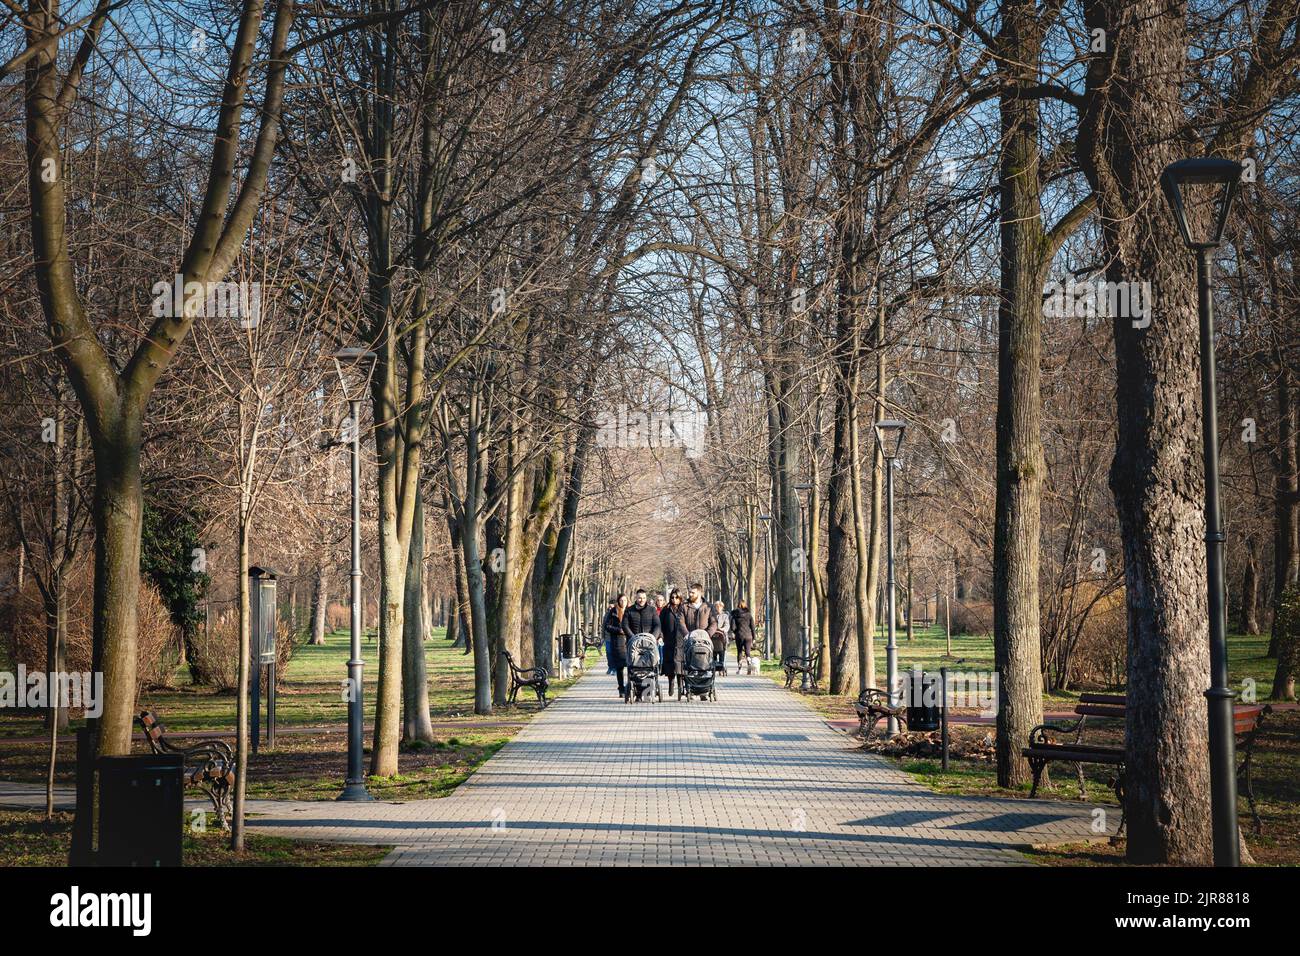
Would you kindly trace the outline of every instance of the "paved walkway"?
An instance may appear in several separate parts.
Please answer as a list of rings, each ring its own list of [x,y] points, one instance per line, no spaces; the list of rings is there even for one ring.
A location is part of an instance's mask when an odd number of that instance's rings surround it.
[[[450,797],[402,804],[249,800],[249,827],[270,834],[316,840],[395,845],[385,865],[1012,865],[1025,861],[1013,848],[1094,838],[1091,806],[1073,803],[937,795],[831,727],[796,697],[765,678],[732,676],[721,679],[717,702],[624,705],[615,695],[614,678],[591,671],[530,723]],[[31,784],[0,784],[0,805],[44,806],[43,787]],[[71,805],[73,793],[60,787],[59,804]],[[1106,808],[1111,831],[1117,823],[1117,810]]]
[[[249,827],[281,836],[395,845],[386,865],[613,865],[632,864],[797,865],[1003,865],[1024,862],[1012,847],[1093,838],[1091,806],[1076,803],[939,796],[831,728],[796,697],[764,678],[729,676],[720,681],[718,702],[624,705],[616,696],[612,677],[592,672],[578,682],[449,797],[401,804],[259,803]],[[1118,821],[1115,810],[1107,808],[1111,830]]]

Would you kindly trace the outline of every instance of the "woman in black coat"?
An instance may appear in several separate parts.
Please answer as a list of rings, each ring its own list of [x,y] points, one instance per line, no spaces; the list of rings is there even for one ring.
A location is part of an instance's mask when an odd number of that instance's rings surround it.
[[[662,671],[668,679],[668,694],[672,694],[674,690],[674,678],[682,671],[684,646],[689,630],[686,624],[685,611],[681,593],[674,588],[669,597],[668,602],[660,613],[660,626],[663,649]]]
[[[731,633],[736,645],[738,664],[738,674],[745,658],[751,657],[755,633],[754,618],[747,606],[747,602],[742,600],[731,613]]]
[[[624,617],[627,606],[627,598],[625,594],[619,594],[615,605],[608,610],[605,617],[603,628],[607,641],[607,661],[610,667],[614,669],[617,676],[619,697],[623,697],[625,693],[625,680],[627,661],[627,637],[624,627]]]

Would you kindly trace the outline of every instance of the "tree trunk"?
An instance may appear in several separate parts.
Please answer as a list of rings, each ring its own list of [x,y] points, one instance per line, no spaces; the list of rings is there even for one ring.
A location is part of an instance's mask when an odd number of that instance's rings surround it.
[[[96,485],[94,499],[95,551],[95,584],[92,669],[104,673],[103,712],[98,721],[98,752],[101,756],[130,754],[137,674],[137,617],[142,519],[142,494],[139,466],[139,423],[134,423],[111,435],[95,436]]]
[[[857,413],[849,392],[856,387],[856,380],[843,375],[837,383],[831,474],[828,483],[828,537],[827,578],[830,663],[829,693],[838,695],[856,693],[859,675],[858,602],[857,588],[861,555],[856,546],[852,466],[853,466],[852,416]]]
[[[775,563],[776,573],[774,582],[780,607],[780,656],[803,654],[802,637],[801,575],[796,569],[796,559],[806,571],[807,557],[801,553],[800,513],[795,486],[799,479],[800,454],[795,432],[796,413],[790,378],[783,369],[777,381],[774,412],[776,433],[770,437],[775,446],[775,504],[773,516],[776,541]]]
[[[402,682],[402,662],[404,638],[404,597],[407,568],[406,551],[397,528],[397,515],[380,506],[380,546],[379,661],[374,729],[370,772],[371,776],[390,777],[398,773],[398,747],[401,722]]]
[[[475,686],[475,713],[481,715],[491,714],[493,710],[492,679],[492,658],[487,619],[485,583],[478,541],[478,521],[462,521],[461,539],[464,555],[468,609],[470,624],[469,632],[474,656]]]
[[[885,399],[887,380],[885,344],[885,314],[882,304],[877,311],[876,324],[876,378],[874,386],[874,410],[871,441],[871,490],[868,546],[859,599],[865,607],[865,619],[859,622],[859,646],[861,678],[866,687],[880,688],[875,659],[875,638],[880,609],[879,599],[882,589],[883,566],[882,549],[885,522],[884,503],[885,479],[885,462],[874,432],[874,422],[885,418]]]
[[[404,660],[402,669],[403,691],[403,740],[433,742],[434,736],[431,724],[424,640],[423,586],[424,554],[424,509],[422,491],[417,489],[406,576],[403,645]]]
[[[1124,551],[1128,640],[1126,735],[1126,800],[1129,862],[1204,865],[1211,863],[1207,708],[1203,692],[1209,685],[1208,627],[1197,302],[1194,255],[1187,250],[1157,187],[1166,164],[1203,149],[1181,138],[1187,113],[1183,94],[1188,40],[1183,6],[1155,0],[1085,0],[1086,26],[1104,31],[1107,52],[1088,61],[1087,106],[1080,125],[1077,155],[1097,196],[1109,282],[1151,282],[1152,315],[1136,327],[1132,316],[1113,317],[1116,364],[1117,439],[1109,483],[1116,502]],[[1193,230],[1208,228],[1190,209]]]
[[[1252,536],[1247,540],[1240,600],[1240,627],[1243,633],[1253,635],[1260,634],[1259,617],[1258,569],[1257,547]]]
[[[1276,411],[1278,424],[1277,447],[1272,458],[1274,466],[1274,509],[1273,618],[1268,655],[1281,657],[1277,624],[1284,594],[1297,582],[1300,571],[1300,520],[1300,497],[1296,491],[1300,486],[1300,469],[1297,457],[1296,406],[1292,396],[1294,372],[1282,360],[1277,371],[1275,382]],[[1274,693],[1281,689],[1275,681]]]
[[[462,647],[464,654],[471,654],[469,602],[465,570],[465,554],[461,546],[461,538],[458,523],[448,499],[444,498],[444,508],[446,515],[451,552],[454,591],[447,622],[447,636],[455,646]]]
[[[809,604],[807,612],[807,625],[809,629],[809,653],[819,656],[814,677],[818,683],[825,680],[829,666],[829,632],[826,593],[826,584],[822,570],[821,549],[821,503],[820,496],[821,480],[816,449],[817,445],[814,437],[814,445],[810,456],[810,467],[807,520],[808,524],[809,575]]]
[[[1002,151],[1000,161],[1001,293],[999,303],[998,393],[996,451],[996,491],[993,567],[994,647],[1000,698],[997,713],[996,753],[998,786],[1015,787],[1030,781],[1030,769],[1021,752],[1033,727],[1042,723],[1039,573],[1041,491],[1045,468],[1041,436],[1042,419],[1040,381],[1045,240],[1041,217],[1041,191],[1039,175],[1039,106],[1036,97],[1024,94],[1020,85],[1035,81],[1043,39],[1034,0],[1009,0],[1003,5],[1001,62],[1008,86],[1001,99]]]
[[[250,667],[251,647],[250,591],[248,572],[249,563],[248,522],[244,516],[238,521],[237,536],[238,559],[236,568],[239,612],[238,660],[236,690],[236,711],[237,719],[235,788],[231,824],[231,850],[241,854],[245,847],[245,826],[244,813],[249,745],[250,721],[249,695],[252,679],[260,679],[260,666],[255,670]],[[246,513],[246,503],[241,500],[241,513]]]
[[[50,584],[54,599],[47,652],[47,684],[48,704],[47,725],[50,733],[46,786],[46,821],[53,820],[55,776],[57,761],[59,732],[68,728],[68,711],[61,698],[63,682],[59,677],[66,672],[67,626],[67,597],[62,568],[56,566]],[[65,537],[65,548],[69,544]]]
[[[521,562],[522,541],[521,528],[525,482],[524,468],[513,468],[504,477],[504,488],[489,480],[489,498],[504,490],[504,498],[487,525],[488,544],[490,560],[488,586],[488,619],[493,657],[493,702],[498,706],[507,702],[509,687],[509,668],[502,652],[508,651],[517,663],[523,665],[521,653],[521,605],[527,569]],[[500,462],[501,467],[509,469],[514,460],[512,447]],[[518,437],[512,435],[507,443],[513,446]]]
[[[869,551],[867,521],[863,505],[860,411],[855,409],[850,421],[851,452],[850,463],[851,504],[855,542],[855,568],[854,583],[856,658],[858,667],[858,687],[862,689],[875,686],[876,675],[874,657],[874,629],[872,620],[873,610],[869,589]],[[873,460],[875,454],[873,433]]]
[[[322,559],[317,568],[313,590],[311,620],[311,644],[317,646],[323,646],[328,628],[328,566],[326,561]]]
[[[535,662],[554,671],[551,655],[554,640],[556,607],[571,575],[576,529],[588,456],[594,443],[595,427],[584,427],[576,439],[568,471],[564,498],[560,513],[539,540],[533,569],[534,607],[533,617]],[[575,631],[574,621],[566,619],[566,630]]]

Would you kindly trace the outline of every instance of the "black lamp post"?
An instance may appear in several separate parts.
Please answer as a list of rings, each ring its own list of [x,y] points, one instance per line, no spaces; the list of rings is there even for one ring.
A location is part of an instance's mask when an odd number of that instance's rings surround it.
[[[906,423],[899,419],[882,419],[875,424],[876,440],[885,461],[886,478],[887,592],[887,689],[890,707],[898,706],[896,701],[898,678],[895,614],[895,554],[893,473],[903,441]],[[897,735],[899,728],[897,718],[889,716],[886,730],[891,737]]]
[[[764,629],[763,658],[770,661],[772,654],[773,632],[771,624],[771,571],[770,546],[770,515],[759,515],[759,520],[763,522],[764,530],[763,546],[764,550],[764,600],[763,623]]]
[[[799,496],[800,518],[800,537],[802,556],[801,599],[801,654],[806,660],[811,658],[811,603],[809,599],[810,573],[809,563],[810,557],[808,497],[812,487],[810,484],[796,484],[795,489]],[[806,669],[802,674],[801,690],[806,691],[809,687],[809,675]]]
[[[366,788],[364,771],[362,678],[363,666],[361,651],[361,600],[360,485],[360,417],[362,396],[374,370],[376,354],[361,348],[349,347],[340,349],[334,355],[334,361],[344,395],[349,404],[350,434],[346,437],[350,450],[351,480],[350,657],[347,663],[349,696],[348,709],[348,764],[345,785],[338,801],[368,801],[373,799]],[[357,392],[350,392],[348,386],[349,373],[355,378],[364,377],[364,385]]]
[[[1224,534],[1221,525],[1212,294],[1209,286],[1213,251],[1220,246],[1241,173],[1241,164],[1224,158],[1197,158],[1175,162],[1166,167],[1162,176],[1162,187],[1186,246],[1197,253],[1197,265],[1203,448],[1205,480],[1205,508],[1211,683],[1205,694],[1208,702],[1212,825],[1215,866],[1235,867],[1240,864],[1233,723],[1233,694],[1228,685],[1224,584]],[[1197,189],[1200,225],[1188,222],[1186,188]],[[1208,223],[1208,233],[1199,232]]]

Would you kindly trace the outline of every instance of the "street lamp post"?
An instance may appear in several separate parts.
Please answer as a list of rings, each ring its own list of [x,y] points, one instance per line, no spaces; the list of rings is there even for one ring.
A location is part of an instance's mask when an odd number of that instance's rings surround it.
[[[903,441],[906,425],[904,421],[896,419],[881,419],[875,426],[877,442],[885,462],[886,477],[887,595],[887,692],[890,708],[897,706],[897,691],[898,679],[895,610],[895,557],[894,508],[894,468]],[[888,718],[887,729],[888,735],[892,737],[899,733],[898,719],[892,715]]]
[[[1241,164],[1221,157],[1180,160],[1167,166],[1162,176],[1162,187],[1186,246],[1197,253],[1197,268],[1205,503],[1207,577],[1210,642],[1211,685],[1205,692],[1208,704],[1212,825],[1215,866],[1234,867],[1240,864],[1233,720],[1233,694],[1228,685],[1224,587],[1224,535],[1221,524],[1212,296],[1210,286],[1212,252],[1222,244],[1227,217],[1233,203],[1241,171]],[[1188,187],[1210,187],[1211,210],[1200,219],[1211,222],[1210,234],[1193,236],[1193,227],[1188,221],[1183,188]]]
[[[773,639],[773,632],[771,620],[771,588],[770,527],[771,515],[760,515],[759,519],[763,522],[764,532],[763,546],[764,550],[764,602],[763,621],[764,631],[763,656],[764,660],[770,660],[772,655],[771,651]]]
[[[350,433],[346,438],[350,450],[351,494],[350,646],[350,656],[347,663],[348,679],[348,760],[345,786],[338,801],[368,801],[373,799],[366,788],[363,764],[363,699],[362,692],[363,664],[361,652],[361,601],[360,480],[360,432],[361,392],[349,393],[345,365],[364,375],[367,384],[373,371],[375,356],[373,352],[357,348],[343,348],[334,354],[334,361],[349,409]]]
[[[806,660],[811,659],[811,629],[809,592],[810,578],[810,558],[808,496],[812,486],[808,484],[796,484],[795,489],[799,494],[800,520],[800,541],[802,560],[801,595],[801,655]],[[801,690],[805,691],[809,689],[809,675],[806,668],[802,673]]]

